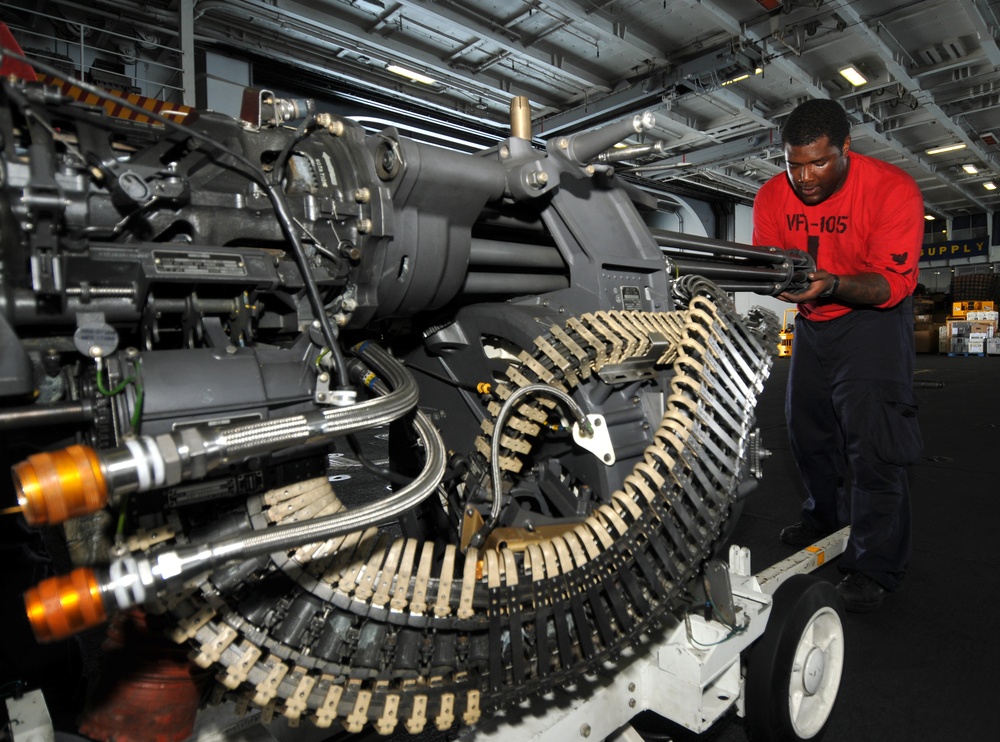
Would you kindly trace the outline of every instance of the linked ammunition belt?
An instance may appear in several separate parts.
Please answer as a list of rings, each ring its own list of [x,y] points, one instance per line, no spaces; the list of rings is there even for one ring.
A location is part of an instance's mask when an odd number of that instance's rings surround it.
[[[264,720],[279,712],[295,723],[304,716],[323,728],[336,720],[355,733],[370,722],[381,734],[391,734],[401,723],[409,733],[419,733],[430,723],[443,730],[457,723],[474,724],[481,714],[558,685],[571,684],[633,649],[664,614],[680,610],[680,598],[705,561],[729,512],[747,452],[755,400],[770,369],[771,353],[735,313],[725,296],[699,295],[683,310],[662,313],[614,312],[580,316],[548,331],[507,373],[512,388],[541,382],[569,390],[606,366],[648,352],[654,340],[669,339],[659,360],[674,367],[663,418],[644,456],[616,492],[584,521],[561,535],[531,543],[519,554],[506,547],[462,554],[453,544],[400,539],[391,542],[375,528],[220,570],[172,601],[170,609],[179,620],[174,639],[193,643],[192,660],[205,668],[216,666],[222,687],[240,691],[244,703],[262,707]],[[250,508],[255,528],[325,515],[342,507],[325,478],[271,491]],[[503,470],[517,473],[523,456],[543,431],[552,401],[536,395],[519,406],[502,433]],[[493,423],[487,422],[475,448],[488,453]],[[500,387],[498,397],[510,396],[510,387]]]

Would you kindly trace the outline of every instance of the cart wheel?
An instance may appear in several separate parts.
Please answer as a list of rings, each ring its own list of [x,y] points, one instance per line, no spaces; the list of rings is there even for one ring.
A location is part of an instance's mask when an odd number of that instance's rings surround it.
[[[794,575],[775,591],[773,606],[763,634],[749,655],[746,685],[746,716],[751,738],[763,742],[780,742],[820,738],[829,718],[839,689],[845,657],[845,647],[841,598],[832,584],[810,575]]]

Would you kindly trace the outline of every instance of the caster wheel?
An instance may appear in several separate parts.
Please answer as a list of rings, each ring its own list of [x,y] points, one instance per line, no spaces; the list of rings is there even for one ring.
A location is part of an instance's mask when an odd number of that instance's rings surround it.
[[[746,684],[746,718],[751,739],[761,742],[780,742],[818,739],[824,731],[836,699],[843,671],[845,652],[842,602],[833,585],[810,575],[795,575],[780,586],[774,595],[774,604],[763,635],[749,654]]]

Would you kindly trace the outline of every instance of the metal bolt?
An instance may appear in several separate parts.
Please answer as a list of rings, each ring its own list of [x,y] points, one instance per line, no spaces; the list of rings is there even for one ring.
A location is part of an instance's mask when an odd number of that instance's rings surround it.
[[[357,230],[359,234],[364,234],[370,232],[372,228],[372,221],[367,218],[360,218],[357,223]]]
[[[355,189],[354,197],[356,202],[361,203],[368,203],[371,197],[371,193],[369,189],[365,187]]]
[[[540,170],[536,170],[529,173],[527,177],[528,186],[535,189],[541,189],[549,182],[549,176],[547,172]]]
[[[592,731],[590,725],[585,723],[581,726],[580,731],[580,735],[584,737],[589,737]]]
[[[635,708],[637,704],[636,700],[634,698],[629,700],[628,704],[630,708]]]
[[[325,372],[320,374],[318,378],[320,382],[325,383],[329,382],[331,376],[327,373]]]
[[[631,694],[631,692],[635,692],[636,688],[636,684],[633,682],[628,684],[628,690]]]
[[[587,174],[593,176],[596,171],[596,170],[593,165],[589,165],[584,169]]]
[[[562,149],[568,149],[569,145],[569,140],[566,138],[561,138],[558,143],[559,148]]]

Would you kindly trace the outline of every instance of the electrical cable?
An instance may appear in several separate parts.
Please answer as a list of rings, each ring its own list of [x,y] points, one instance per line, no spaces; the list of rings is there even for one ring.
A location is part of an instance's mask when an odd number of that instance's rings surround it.
[[[412,371],[425,375],[455,388],[462,389],[479,393],[483,393],[482,382],[474,384],[466,384],[416,365],[408,364],[407,368]]]
[[[411,482],[411,478],[393,471],[386,467],[380,467],[373,462],[364,455],[361,444],[356,435],[350,433],[347,438],[348,443],[355,457],[362,466],[371,473],[396,485],[405,485]]]
[[[584,435],[591,436],[594,430],[581,407],[565,392],[544,384],[530,384],[514,391],[504,402],[495,420],[491,444],[491,455],[490,460],[493,497],[488,525],[491,529],[498,521],[502,507],[502,482],[499,462],[500,452],[500,440],[503,428],[515,402],[522,397],[529,394],[542,393],[552,395],[567,405],[576,419]]]

